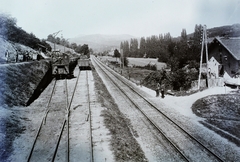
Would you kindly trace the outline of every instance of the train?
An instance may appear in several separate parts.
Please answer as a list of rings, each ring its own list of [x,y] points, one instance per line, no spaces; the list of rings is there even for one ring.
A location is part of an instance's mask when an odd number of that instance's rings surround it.
[[[80,70],[91,70],[91,68],[90,59],[88,55],[80,55],[79,59],[78,60],[78,65]]]
[[[20,62],[29,61],[33,61],[37,60],[44,59],[39,52],[33,51],[28,52],[28,51],[23,52],[20,50],[19,50],[15,52],[8,52],[8,50],[5,54],[6,60],[7,63]]]
[[[51,53],[52,69],[52,73],[53,77],[56,77],[57,79],[62,78],[66,78],[72,75],[72,73],[71,73],[69,65],[70,65],[70,56],[68,54],[60,52],[61,51],[52,51]]]

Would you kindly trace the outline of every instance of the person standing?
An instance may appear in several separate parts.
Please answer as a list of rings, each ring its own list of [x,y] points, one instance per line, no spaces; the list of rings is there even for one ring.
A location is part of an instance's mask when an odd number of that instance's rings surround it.
[[[8,50],[6,50],[5,55],[7,63],[8,62],[9,54]]]
[[[157,83],[156,92],[156,97],[160,96],[159,95],[160,85],[161,84]]]
[[[164,94],[164,84],[162,84],[161,89],[161,97],[164,98],[165,97]]]
[[[18,57],[19,53],[17,51],[16,55],[16,59],[15,62],[18,62]]]

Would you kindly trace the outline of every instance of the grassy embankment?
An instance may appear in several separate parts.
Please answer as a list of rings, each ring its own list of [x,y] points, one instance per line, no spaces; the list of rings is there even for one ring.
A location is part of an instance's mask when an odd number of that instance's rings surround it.
[[[118,107],[109,93],[101,79],[97,74],[94,68],[92,69],[95,82],[95,84],[96,90],[98,95],[97,96],[98,99],[106,109],[102,111],[102,116],[104,116],[104,123],[111,133],[112,137],[111,142],[111,147],[113,150],[116,160],[117,161],[147,161],[145,156],[140,146],[137,142],[130,130],[129,127],[131,127],[130,121],[122,114],[118,108]],[[138,136],[135,133],[134,136]]]
[[[15,106],[22,105],[26,105],[29,99],[32,95],[40,82],[48,70],[50,65],[49,62],[42,60],[44,61],[37,61],[22,63],[10,64],[2,65],[0,69],[0,85],[1,83],[0,92],[0,100],[1,105]]]

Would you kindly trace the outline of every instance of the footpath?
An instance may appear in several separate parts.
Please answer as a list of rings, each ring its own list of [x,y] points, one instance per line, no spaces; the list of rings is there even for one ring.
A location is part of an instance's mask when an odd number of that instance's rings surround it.
[[[166,94],[164,98],[161,98],[161,93],[159,97],[156,97],[156,93],[155,91],[150,89],[143,86],[142,85],[141,89],[151,96],[151,100],[152,100],[158,103],[159,101],[167,106],[168,108],[175,109],[180,113],[185,116],[193,117],[196,114],[193,114],[191,107],[193,103],[199,99],[210,95],[223,94],[228,94],[232,92],[238,90],[236,89],[232,89],[228,87],[215,87],[209,88],[200,92],[195,93],[188,96],[176,96],[168,95]]]

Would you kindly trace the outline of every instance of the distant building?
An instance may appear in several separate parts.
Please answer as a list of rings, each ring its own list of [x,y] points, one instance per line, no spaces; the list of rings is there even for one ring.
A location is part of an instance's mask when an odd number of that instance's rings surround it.
[[[234,38],[222,38],[216,37],[210,43],[208,52],[209,54],[208,71],[210,75],[210,77],[216,77],[214,78],[222,77],[226,75],[231,76],[229,77],[234,77],[237,72],[239,71],[240,67],[240,39]]]

